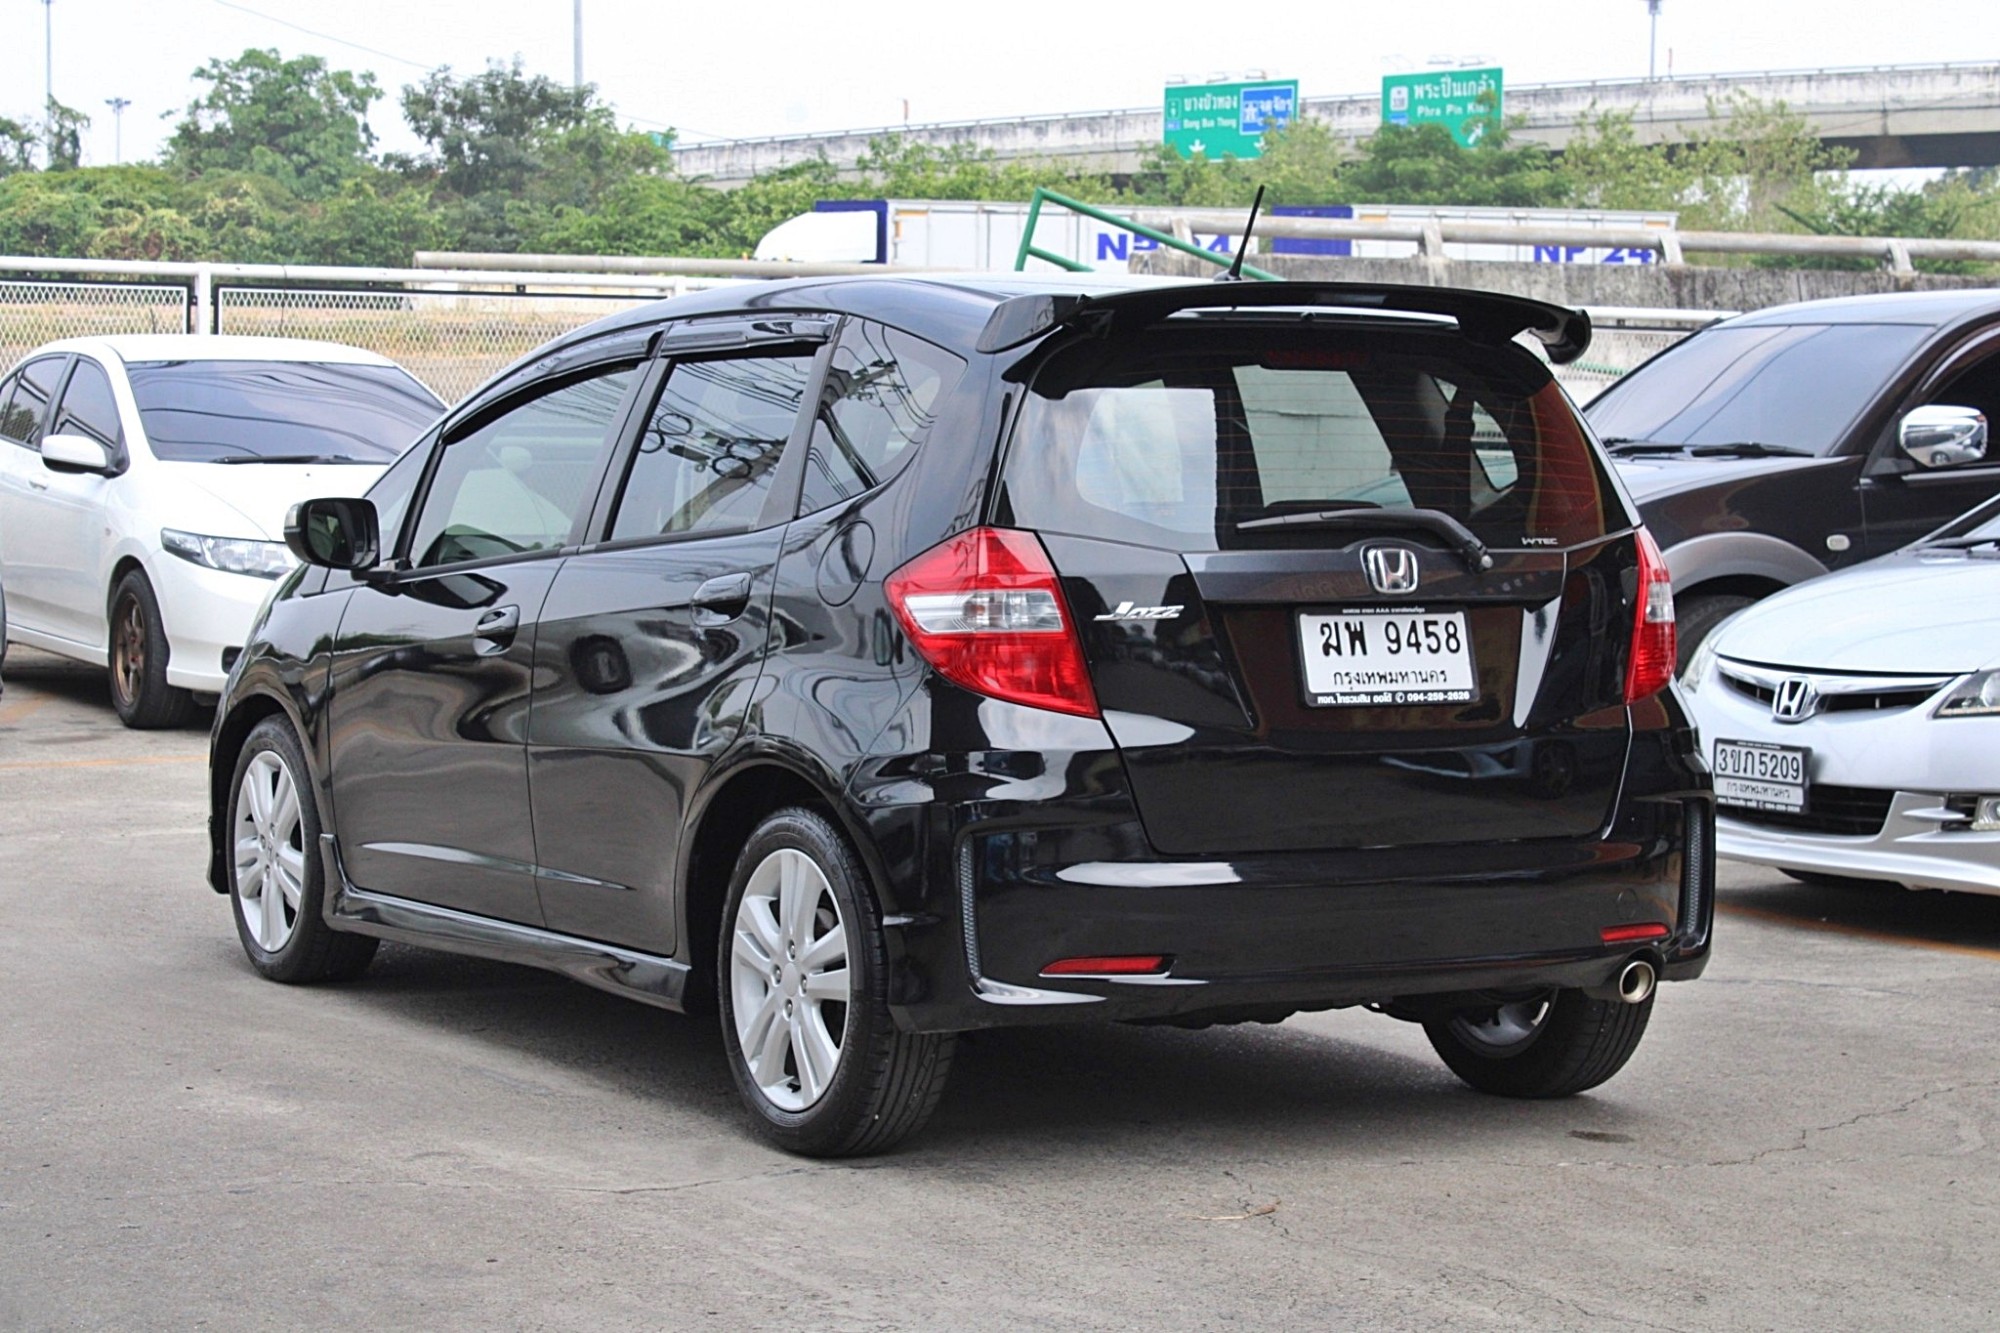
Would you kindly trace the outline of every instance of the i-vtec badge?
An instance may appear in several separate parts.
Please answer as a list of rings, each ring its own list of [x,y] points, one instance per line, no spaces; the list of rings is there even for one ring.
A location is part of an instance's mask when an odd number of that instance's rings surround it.
[[[1093,617],[1097,622],[1124,622],[1157,621],[1175,618],[1181,615],[1184,608],[1182,604],[1141,607],[1127,600],[1109,612]]]

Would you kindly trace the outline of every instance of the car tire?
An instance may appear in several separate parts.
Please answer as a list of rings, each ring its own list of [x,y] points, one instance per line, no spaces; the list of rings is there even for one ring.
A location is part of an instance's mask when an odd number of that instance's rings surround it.
[[[1636,1049],[1647,1027],[1655,996],[1636,1004],[1590,998],[1580,990],[1561,989],[1527,1001],[1457,1010],[1425,1019],[1424,1028],[1434,1048],[1453,1073],[1478,1091],[1514,1098],[1543,1099],[1567,1097],[1599,1085],[1619,1071]]]
[[[717,947],[717,993],[726,1056],[736,1088],[766,1136],[788,1151],[815,1157],[857,1156],[886,1151],[919,1130],[934,1111],[947,1079],[956,1043],[954,1035],[899,1032],[889,1011],[887,961],[880,911],[859,860],[840,831],[823,814],[789,807],[767,817],[751,835],[735,865]]]
[[[115,711],[126,726],[135,729],[158,729],[185,726],[195,717],[196,707],[190,691],[169,685],[166,674],[170,650],[154,593],[144,573],[133,569],[116,584],[109,602],[109,640],[110,692]]]
[[[266,978],[291,985],[352,980],[365,970],[378,948],[378,939],[333,930],[324,919],[324,873],[318,845],[321,829],[312,777],[297,737],[286,719],[276,715],[259,723],[248,736],[234,766],[226,824],[229,895],[240,941],[253,967]]]
[[[1685,672],[1705,638],[1725,620],[1754,603],[1756,599],[1734,594],[1703,594],[1677,600],[1675,622],[1677,650],[1676,675]]]

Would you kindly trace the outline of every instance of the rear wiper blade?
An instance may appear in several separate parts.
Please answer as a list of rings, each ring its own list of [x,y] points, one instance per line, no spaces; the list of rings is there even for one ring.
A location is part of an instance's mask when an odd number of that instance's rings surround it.
[[[1651,454],[1678,454],[1687,450],[1685,445],[1660,443],[1623,437],[1613,437],[1603,441],[1608,451],[1615,456]]]
[[[1690,456],[1705,457],[1733,456],[1738,457],[1813,457],[1811,450],[1753,441],[1733,443],[1689,446],[1687,450]]]
[[[1440,538],[1460,554],[1470,569],[1476,572],[1491,569],[1494,562],[1483,542],[1459,521],[1446,513],[1430,509],[1355,509],[1349,508],[1290,514],[1242,521],[1236,524],[1236,531],[1241,532],[1313,528],[1317,529],[1350,528],[1366,531],[1423,531]]]

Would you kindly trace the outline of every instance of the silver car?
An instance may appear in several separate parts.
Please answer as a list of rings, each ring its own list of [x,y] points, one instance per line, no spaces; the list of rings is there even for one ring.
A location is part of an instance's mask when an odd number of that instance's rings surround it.
[[[1719,855],[1771,866],[1803,878],[1829,876],[1897,881],[1909,887],[2000,894],[2000,501],[1992,501],[1908,549],[1774,595],[1737,615],[1708,639],[1682,679],[1714,772]]]

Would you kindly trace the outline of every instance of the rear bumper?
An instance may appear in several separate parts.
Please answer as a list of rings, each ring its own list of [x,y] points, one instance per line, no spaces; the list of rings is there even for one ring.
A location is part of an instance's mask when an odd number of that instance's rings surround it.
[[[908,1030],[941,1031],[1068,1022],[1280,1017],[1286,1012],[1483,991],[1523,991],[1608,984],[1628,958],[1647,957],[1668,981],[1693,979],[1707,966],[1713,917],[1714,841],[1708,802],[1699,799],[1639,803],[1634,823],[1651,825],[1650,836],[1555,849],[1528,844],[1476,850],[1484,865],[1478,874],[1444,877],[1397,871],[1394,852],[1336,858],[1295,856],[1208,862],[1149,859],[1061,859],[1062,850],[1088,841],[1104,848],[1109,830],[1028,831],[973,825],[952,838],[945,827],[927,913],[892,913],[892,1009]],[[1056,959],[1161,954],[1170,961],[1160,975],[1122,978],[1043,975]],[[1605,927],[1658,922],[1669,934],[1651,942],[1605,944]]]
[[[851,772],[844,813],[875,869],[888,938],[891,1012],[906,1031],[946,1031],[1046,1023],[1281,1017],[1284,1012],[1485,992],[1605,985],[1635,955],[1654,960],[1664,980],[1693,979],[1707,966],[1713,917],[1715,837],[1709,780],[1671,698],[1638,709],[1620,795],[1605,826],[1594,836],[1201,857],[1163,856],[1150,841],[1130,795],[1119,754],[1101,723],[981,700],[973,713],[947,692],[925,720],[893,732],[930,741],[922,750],[868,760]],[[1171,960],[1161,975],[1120,979],[1043,975],[1057,959],[1161,954]],[[1664,926],[1664,937],[1609,945],[1609,926]]]

